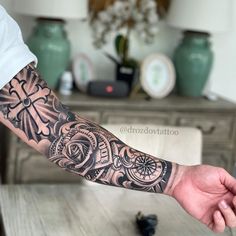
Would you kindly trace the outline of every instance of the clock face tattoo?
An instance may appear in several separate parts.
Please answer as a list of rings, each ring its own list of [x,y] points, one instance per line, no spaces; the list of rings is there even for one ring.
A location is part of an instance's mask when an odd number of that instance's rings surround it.
[[[164,172],[165,173],[167,169],[167,164],[165,161],[161,161],[152,157],[148,155],[143,154],[135,158],[134,163],[133,161],[132,167],[128,168],[127,169],[126,171],[129,178],[135,181],[136,185],[144,187],[148,186],[153,187],[159,187],[161,191],[162,189],[163,191],[163,186],[166,182],[165,176]]]
[[[163,192],[168,181],[170,174],[172,165],[168,162],[154,157],[150,155],[140,152],[132,148],[130,148],[121,144],[121,147],[118,147],[119,150],[117,155],[114,156],[113,166],[116,171],[112,176],[111,179],[118,185],[127,187],[128,186],[137,190],[140,190],[154,192]]]
[[[162,167],[162,165],[161,164],[154,161],[153,159],[146,155],[142,155],[144,156],[140,156],[135,159],[134,165],[132,169],[129,171],[131,172],[135,175],[136,175],[137,180],[142,181],[150,181],[155,180],[158,175],[159,177],[159,173],[156,171],[159,169],[161,173]]]

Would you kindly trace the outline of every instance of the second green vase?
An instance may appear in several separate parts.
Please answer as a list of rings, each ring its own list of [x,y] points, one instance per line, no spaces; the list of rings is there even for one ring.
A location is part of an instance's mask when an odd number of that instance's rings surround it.
[[[185,32],[184,37],[181,44],[176,50],[175,54],[174,59],[177,75],[177,89],[179,94],[185,96],[197,97],[201,96],[204,88],[209,77],[213,62],[213,53],[211,50],[209,39],[208,41],[209,35],[205,33],[189,32]]]

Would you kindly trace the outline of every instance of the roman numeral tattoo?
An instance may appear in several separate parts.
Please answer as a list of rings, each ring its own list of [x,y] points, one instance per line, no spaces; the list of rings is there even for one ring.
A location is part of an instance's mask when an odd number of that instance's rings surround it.
[[[172,170],[172,163],[152,156],[129,147],[108,131],[96,124],[69,111],[69,109],[61,104],[59,100],[40,77],[33,65],[28,65],[13,78],[0,92],[0,111],[2,118],[8,126],[17,134],[23,132],[25,141],[30,145],[43,153],[51,161],[55,163],[60,167],[66,170],[82,176],[88,180],[104,184],[138,190],[162,193],[165,189],[169,180]]]

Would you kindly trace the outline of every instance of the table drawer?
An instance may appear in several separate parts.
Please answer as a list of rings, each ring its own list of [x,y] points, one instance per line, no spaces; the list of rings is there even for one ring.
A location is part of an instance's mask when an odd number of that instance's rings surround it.
[[[7,160],[6,172],[5,177],[7,183],[14,184],[44,183],[74,183],[72,182],[81,183],[83,181],[82,177],[70,173],[65,171],[57,166],[56,164],[52,163],[45,157],[23,142],[16,136],[10,132],[9,141],[9,145],[10,149],[9,154]]]
[[[118,112],[107,112],[103,113],[102,118],[102,123],[107,124],[145,124],[168,125],[169,123],[169,119],[170,115],[167,113],[162,113],[142,112],[134,112],[120,111]]]
[[[72,182],[81,183],[84,181],[81,177],[70,173],[65,171],[49,161],[45,157],[38,153],[28,148],[17,148],[16,151],[15,160],[8,164],[7,171],[7,183],[21,184],[40,183],[74,183]]]
[[[224,114],[226,115],[218,114],[206,114],[202,115],[198,113],[194,114],[190,113],[192,114],[181,115],[181,117],[177,118],[177,126],[191,127],[195,127],[201,130],[203,134],[204,140],[204,142],[211,142],[218,143],[225,142],[223,143],[229,142],[233,143],[234,125],[234,120],[233,115]]]

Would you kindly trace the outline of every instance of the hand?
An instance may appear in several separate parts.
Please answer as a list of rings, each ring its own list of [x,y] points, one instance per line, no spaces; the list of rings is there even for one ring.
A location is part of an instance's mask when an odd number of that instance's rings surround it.
[[[180,166],[177,176],[181,176],[179,180],[176,177],[177,183],[173,183],[173,188],[171,194],[189,214],[207,226],[212,230],[217,233],[223,232],[226,226],[231,227],[236,227],[236,180],[223,169],[205,165],[196,166],[188,167]]]

